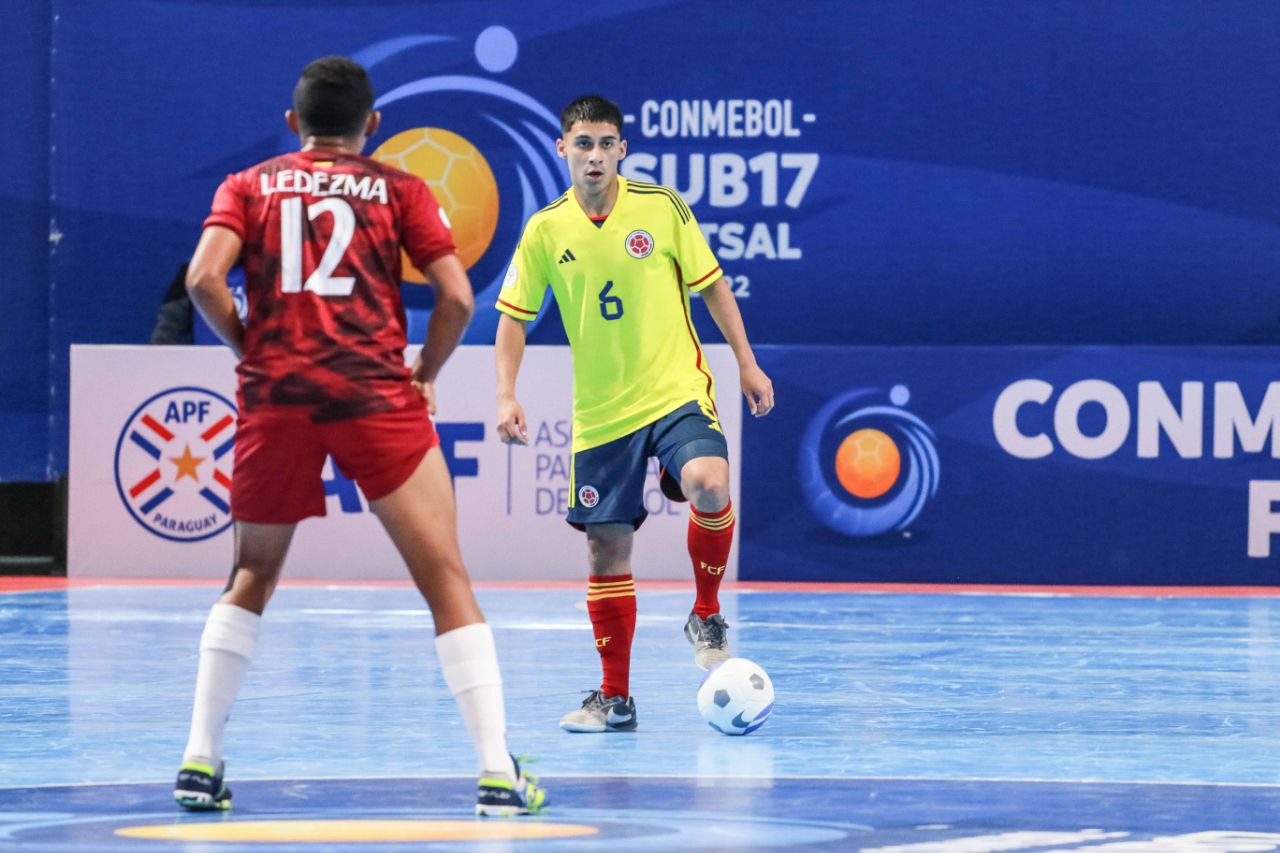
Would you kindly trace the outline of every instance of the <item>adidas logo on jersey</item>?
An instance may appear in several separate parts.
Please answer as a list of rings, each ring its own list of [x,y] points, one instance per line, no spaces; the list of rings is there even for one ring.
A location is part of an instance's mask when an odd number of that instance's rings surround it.
[[[564,264],[577,260],[571,250],[566,249],[564,253],[560,257],[558,261],[559,264]]]

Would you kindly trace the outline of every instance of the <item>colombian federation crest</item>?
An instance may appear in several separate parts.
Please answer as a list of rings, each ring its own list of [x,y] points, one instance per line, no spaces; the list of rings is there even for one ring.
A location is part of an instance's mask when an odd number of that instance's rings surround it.
[[[230,401],[212,391],[196,387],[179,387],[157,393],[140,405],[125,423],[116,442],[114,472],[118,493],[129,514],[150,533],[165,539],[181,542],[200,541],[217,535],[231,525],[230,500],[236,409]]]
[[[578,499],[582,506],[588,509],[595,507],[598,504],[600,497],[598,490],[592,485],[583,485],[578,491]]]
[[[652,236],[646,230],[634,230],[628,234],[625,242],[626,250],[633,258],[642,259],[648,256],[653,251],[654,243]]]

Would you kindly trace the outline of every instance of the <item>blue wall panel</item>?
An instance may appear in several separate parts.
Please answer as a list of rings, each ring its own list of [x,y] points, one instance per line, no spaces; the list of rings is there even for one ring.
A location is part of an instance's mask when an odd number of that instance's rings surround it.
[[[1280,348],[994,347],[886,348],[766,347],[761,362],[778,392],[776,412],[743,426],[742,579],[952,583],[1245,585],[1277,583],[1276,558],[1250,554],[1250,524],[1269,554],[1280,505],[1249,501],[1251,481],[1280,492]],[[852,455],[841,477],[839,460],[843,446]],[[1045,383],[1039,396],[1029,382]]]
[[[775,344],[876,344],[1269,343],[1280,337],[1280,312],[1273,295],[1280,272],[1280,96],[1280,10],[1271,2],[1128,2],[813,2],[785,15],[772,3],[652,1],[589,9],[553,2],[451,4],[324,2],[225,3],[110,0],[93,4],[56,2],[55,54],[48,55],[49,8],[8,2],[5,15],[22,23],[5,67],[15,81],[4,97],[33,122],[31,138],[4,141],[20,176],[3,188],[24,228],[5,322],[51,330],[3,344],[23,364],[52,359],[52,403],[45,407],[28,377],[4,379],[4,408],[51,418],[51,432],[33,439],[52,450],[52,474],[65,470],[67,346],[74,342],[145,342],[166,284],[193,247],[213,190],[224,175],[293,145],[280,119],[299,68],[316,55],[341,52],[364,60],[383,99],[384,127],[370,151],[400,132],[439,127],[470,141],[491,169],[495,183],[481,192],[498,210],[496,227],[470,271],[482,305],[468,341],[489,341],[497,315],[487,306],[525,217],[564,187],[564,172],[550,150],[559,106],[583,91],[600,90],[618,100],[631,121],[629,174],[673,183],[686,194],[737,287],[754,341]],[[61,240],[49,264],[41,207],[50,199]],[[32,475],[16,454],[0,453],[0,478]],[[532,330],[536,342],[563,340],[553,318]],[[430,300],[414,289],[415,336]],[[50,172],[54,183],[46,194],[24,184]],[[36,119],[56,111],[51,132]],[[716,338],[703,311],[699,329]]]
[[[5,164],[5,176],[0,182],[0,243],[3,247],[4,267],[0,275],[0,431],[0,481],[43,480],[50,476],[48,433],[50,394],[49,353],[49,173],[50,163],[49,130],[50,93],[49,60],[51,13],[45,5],[0,0],[0,19],[4,24],[4,49],[0,53],[0,90],[3,94],[5,132],[0,134],[0,161]]]

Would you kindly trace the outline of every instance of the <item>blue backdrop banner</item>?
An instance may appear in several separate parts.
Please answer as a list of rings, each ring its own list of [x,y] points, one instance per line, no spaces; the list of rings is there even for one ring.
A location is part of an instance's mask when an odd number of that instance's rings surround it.
[[[1274,584],[1277,580],[1272,539],[1280,525],[1280,348],[957,347],[953,348],[767,348],[760,361],[775,383],[778,409],[766,418],[744,423],[741,578],[776,580],[1089,584]]]
[[[6,310],[33,333],[2,351],[24,361],[51,352],[22,382],[0,382],[0,418],[42,428],[48,408],[50,473],[65,472],[68,344],[146,342],[167,283],[193,248],[215,187],[227,173],[296,146],[282,122],[293,84],[305,62],[329,52],[353,56],[369,68],[385,121],[367,151],[424,176],[448,208],[481,305],[467,343],[491,343],[496,320],[492,299],[526,216],[562,192],[568,181],[554,148],[561,105],[581,93],[597,90],[617,100],[627,118],[625,174],[673,185],[685,195],[738,294],[754,341],[773,344],[1236,343],[1280,340],[1280,313],[1269,298],[1280,271],[1280,9],[1266,2],[1059,2],[903,0],[891,3],[808,2],[791,9],[771,2],[642,0],[584,8],[559,2],[365,3],[347,0],[208,3],[201,0],[54,0],[52,19],[43,4],[6,4],[24,35],[18,59],[36,64],[48,45],[50,91],[14,114],[50,115],[49,145],[13,145],[13,174],[51,177],[48,208],[18,181],[19,270],[27,283]],[[407,288],[417,338],[430,303],[426,288]],[[542,317],[531,333],[534,343],[563,341],[557,322]],[[29,469],[0,454],[0,478]],[[705,312],[698,312],[699,331],[717,340]]]

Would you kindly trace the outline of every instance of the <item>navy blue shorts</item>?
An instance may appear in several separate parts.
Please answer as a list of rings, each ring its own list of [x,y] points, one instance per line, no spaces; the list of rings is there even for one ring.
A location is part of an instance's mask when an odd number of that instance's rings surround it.
[[[683,466],[693,458],[710,456],[728,459],[727,443],[714,412],[705,412],[696,401],[692,401],[623,438],[573,454],[568,523],[581,531],[587,524],[608,523],[629,523],[638,529],[648,515],[643,499],[648,459],[656,456],[663,469],[662,490],[669,499],[684,501],[678,480]]]

